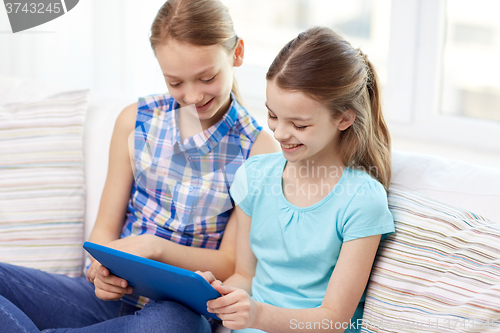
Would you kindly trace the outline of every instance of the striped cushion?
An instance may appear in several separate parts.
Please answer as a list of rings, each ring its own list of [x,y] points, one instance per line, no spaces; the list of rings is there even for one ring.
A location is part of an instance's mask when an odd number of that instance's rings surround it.
[[[391,190],[389,194],[389,206],[396,222],[396,233],[388,237],[381,245],[368,287],[363,320],[364,332],[500,332],[500,224],[495,224],[473,213],[444,204],[414,192],[406,192]]]
[[[84,199],[83,138],[83,127],[89,94],[86,90],[68,92],[49,97],[41,101],[21,104],[0,105],[0,261],[73,276],[82,275],[82,255]]]

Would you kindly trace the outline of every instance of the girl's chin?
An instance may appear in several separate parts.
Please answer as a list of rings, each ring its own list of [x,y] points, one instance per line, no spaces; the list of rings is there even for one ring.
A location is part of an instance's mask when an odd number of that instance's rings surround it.
[[[216,111],[210,111],[212,112],[198,113],[199,120],[208,120],[212,119],[216,117],[218,112]]]
[[[214,104],[215,97],[213,97],[206,103],[203,106],[197,107],[196,108],[197,113],[201,115],[201,114],[206,113],[210,113],[210,111],[214,105],[215,103]]]

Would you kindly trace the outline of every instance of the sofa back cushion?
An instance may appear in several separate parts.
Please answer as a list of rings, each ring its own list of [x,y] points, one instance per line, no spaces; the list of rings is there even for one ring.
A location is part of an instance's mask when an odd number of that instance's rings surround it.
[[[395,219],[396,231],[381,243],[367,291],[363,324],[367,332],[498,332],[500,328],[500,223],[495,223],[471,212],[448,205],[415,192],[407,192],[391,189],[388,197],[389,207]]]
[[[82,252],[85,187],[84,189],[83,127],[89,94],[88,90],[64,92],[35,101],[23,103],[0,103],[0,261],[78,277],[82,273]]]
[[[459,207],[475,212],[493,221],[500,221],[500,169],[483,167],[466,162],[421,154],[397,151],[392,151],[392,177],[391,188],[404,191],[416,191],[452,206]]]
[[[122,110],[128,105],[133,103],[134,99],[127,96],[118,96],[100,95],[92,94],[86,116],[84,138],[85,172],[86,195],[85,220],[84,225],[85,235],[85,239],[88,239],[97,217],[100,201],[104,187],[108,169],[110,143],[116,119]]]

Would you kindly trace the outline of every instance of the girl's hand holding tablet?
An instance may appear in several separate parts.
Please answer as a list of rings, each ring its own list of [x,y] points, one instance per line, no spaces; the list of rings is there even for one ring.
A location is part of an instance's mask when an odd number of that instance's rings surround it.
[[[215,313],[223,322],[225,327],[236,330],[254,326],[253,324],[257,317],[257,302],[253,300],[245,290],[224,285],[218,280],[211,284],[223,296],[207,302],[207,308],[208,312]]]

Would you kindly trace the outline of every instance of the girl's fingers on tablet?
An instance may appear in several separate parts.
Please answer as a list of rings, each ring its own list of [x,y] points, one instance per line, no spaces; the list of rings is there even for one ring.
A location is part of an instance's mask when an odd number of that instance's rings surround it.
[[[220,319],[224,319],[220,317],[222,315],[233,314],[237,312],[239,307],[238,304],[240,303],[234,303],[232,304],[224,307],[214,308],[209,308],[208,312],[215,313],[219,316]]]
[[[110,292],[100,289],[96,289],[95,292],[96,296],[100,299],[106,301],[113,301],[121,299],[124,295],[125,294],[119,294]]]
[[[245,328],[250,326],[254,321],[256,317],[256,306],[255,302],[247,294],[246,296],[242,295],[237,297],[235,297],[231,293],[232,298],[237,298],[237,301],[227,306],[219,308],[213,310],[222,321],[224,326],[236,330]]]
[[[239,298],[238,295],[228,294],[207,302],[207,308],[211,309],[213,313],[214,312],[217,313],[219,312],[221,308],[224,308],[236,303],[240,300],[240,296]]]
[[[95,279],[97,272],[101,267],[103,267],[99,262],[94,260],[90,267],[89,268],[86,275],[87,281],[93,283]]]
[[[103,276],[109,276],[110,274],[109,270],[105,267],[101,265],[101,266],[97,268],[97,272]]]
[[[133,287],[128,286],[128,282],[127,281],[116,276],[112,274],[107,276],[98,273],[93,283],[98,287],[107,291],[110,291],[118,293],[125,293]]]
[[[109,273],[109,269],[108,271],[105,267],[100,268],[102,269],[97,270],[97,274],[99,279],[107,284],[113,285],[118,287],[125,288],[129,285],[127,281]]]
[[[129,286],[125,288],[121,288],[121,287],[105,283],[105,282],[97,278],[94,283],[95,287],[95,292],[97,297],[104,300],[114,300],[119,299],[125,295],[125,294],[129,294],[133,292],[133,288]]]
[[[218,280],[214,280],[216,281],[212,281],[211,284],[217,291],[217,287],[218,287],[223,285],[222,281]]]
[[[212,286],[222,295],[226,295],[234,292],[239,290],[245,293],[246,293],[244,290],[237,288],[229,286],[223,285],[223,283],[221,281],[217,280],[212,283]]]
[[[89,269],[87,272],[86,276],[86,280],[89,282],[93,283],[95,278],[96,273],[95,272],[93,269]]]
[[[211,283],[216,280],[216,279],[212,272],[210,271],[200,272],[202,271],[196,271],[194,272],[202,276],[207,282]]]

